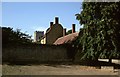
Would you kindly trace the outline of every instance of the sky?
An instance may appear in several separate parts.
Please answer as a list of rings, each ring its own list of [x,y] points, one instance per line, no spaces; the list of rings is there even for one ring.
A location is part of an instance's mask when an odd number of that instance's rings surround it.
[[[3,2],[2,5],[2,26],[7,27],[11,27],[15,30],[17,29],[21,29],[21,32],[25,32],[27,34],[34,36],[34,31],[45,31],[46,33],[46,29],[49,28],[50,24],[50,22],[54,22],[55,17],[59,17],[59,21],[61,25],[62,23],[63,28],[67,28],[67,30],[70,30],[72,28],[72,24],[76,24],[76,31],[79,31],[80,27],[81,27],[78,20],[76,20],[76,18],[75,14],[80,13],[81,9],[81,5],[82,7],[81,2]]]

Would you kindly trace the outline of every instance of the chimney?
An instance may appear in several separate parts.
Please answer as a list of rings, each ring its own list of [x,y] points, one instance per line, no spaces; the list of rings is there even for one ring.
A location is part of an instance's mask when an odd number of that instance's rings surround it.
[[[59,24],[59,18],[57,17],[55,17],[55,24]]]
[[[63,31],[63,36],[67,35],[66,34],[66,28],[64,28]]]
[[[53,22],[50,22],[50,28],[52,28],[53,24]]]
[[[75,33],[75,24],[72,24],[72,33]]]

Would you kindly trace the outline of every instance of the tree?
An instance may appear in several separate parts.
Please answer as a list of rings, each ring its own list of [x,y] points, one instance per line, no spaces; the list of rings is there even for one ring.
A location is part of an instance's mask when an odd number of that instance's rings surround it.
[[[76,19],[79,20],[81,25],[85,25],[83,27],[83,34],[80,38],[79,44],[83,45],[82,46],[82,50],[81,54],[83,54],[81,59],[85,59],[98,60],[98,58],[109,58],[111,61],[111,58],[120,58],[120,27],[120,2],[104,2],[106,3],[100,2],[83,2],[82,6],[83,10],[82,10],[81,14],[76,14]]]
[[[66,32],[67,35],[72,33],[72,29],[71,29]]]
[[[12,44],[10,43],[14,44],[19,43],[28,43],[32,42],[31,38],[32,37],[27,34],[20,32],[20,29],[18,29],[15,31],[14,32],[13,28],[7,27],[2,27],[2,45],[4,46],[8,44]]]

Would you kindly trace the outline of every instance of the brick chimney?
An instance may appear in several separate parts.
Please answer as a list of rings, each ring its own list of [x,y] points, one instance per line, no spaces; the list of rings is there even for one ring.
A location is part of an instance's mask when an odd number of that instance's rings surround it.
[[[66,34],[66,28],[64,28],[63,31],[63,36],[67,35]]]
[[[52,28],[53,24],[53,22],[50,22],[50,28]]]
[[[59,18],[57,17],[55,17],[55,24],[59,24]]]
[[[72,33],[75,33],[75,24],[72,24]]]

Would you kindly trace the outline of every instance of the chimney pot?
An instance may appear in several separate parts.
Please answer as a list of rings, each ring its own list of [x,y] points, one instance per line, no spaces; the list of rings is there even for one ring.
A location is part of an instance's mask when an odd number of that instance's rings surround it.
[[[67,35],[66,34],[66,28],[64,28],[63,31],[63,36]]]
[[[50,28],[52,28],[53,24],[53,22],[50,22]]]
[[[55,17],[55,24],[59,24],[59,18],[57,17]]]
[[[72,33],[75,33],[75,24],[72,24]]]

